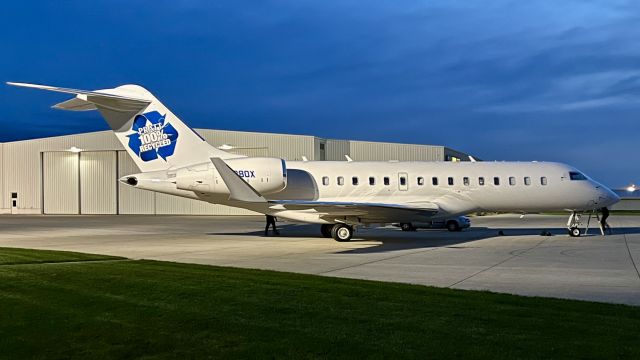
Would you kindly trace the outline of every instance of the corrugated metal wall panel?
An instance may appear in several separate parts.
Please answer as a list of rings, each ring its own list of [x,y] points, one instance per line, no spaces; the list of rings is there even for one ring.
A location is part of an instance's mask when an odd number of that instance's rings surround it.
[[[44,206],[44,213],[49,214],[79,214],[79,158],[78,154],[67,152],[46,152],[43,154]]]
[[[300,160],[305,156],[310,159],[314,158],[314,136],[260,133],[218,130],[198,129],[197,132],[211,144],[217,147],[224,144],[237,147],[252,148],[250,149],[240,149],[230,152],[252,156],[268,156],[279,157],[288,160]]]
[[[155,193],[150,191],[138,189],[121,183],[118,187],[118,210],[119,214],[155,214]],[[118,179],[124,176],[133,174],[140,173],[140,170],[128,154],[124,151],[117,151],[118,161]]]
[[[31,210],[35,212],[40,212],[42,200],[41,189],[41,163],[40,154],[37,147],[21,143],[17,144],[13,143],[6,143],[3,150],[4,158],[5,193],[17,192],[19,197],[18,206],[19,209]]]
[[[156,214],[179,215],[255,215],[256,213],[241,209],[224,206],[222,205],[212,204],[202,201],[183,198],[171,195],[157,193],[156,196]]]
[[[97,152],[80,152],[80,212],[83,214],[117,214],[117,186],[116,151],[99,151]]]
[[[336,140],[326,139],[326,160],[330,160],[337,161],[346,160],[345,155],[348,155],[352,157],[350,151],[350,142],[347,140]],[[362,160],[360,159],[354,159],[355,160]]]
[[[409,161],[444,161],[444,148],[440,146],[405,144],[385,143],[381,143],[358,141],[349,141],[351,157],[355,160],[364,161],[388,160]]]
[[[192,214],[192,205],[195,200],[188,199],[166,194],[156,193],[156,214],[160,215],[163,214],[177,215]]]
[[[37,139],[4,143],[4,159],[5,193],[18,192],[19,198],[19,209],[39,213],[42,205],[41,165],[40,152],[65,151],[73,146],[86,150],[109,150],[124,149],[111,131],[101,131],[101,132]]]

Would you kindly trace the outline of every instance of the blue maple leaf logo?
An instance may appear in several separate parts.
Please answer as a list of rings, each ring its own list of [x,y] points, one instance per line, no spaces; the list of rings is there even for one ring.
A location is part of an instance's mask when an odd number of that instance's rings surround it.
[[[157,110],[135,116],[132,128],[133,133],[127,136],[129,139],[128,145],[133,152],[145,162],[153,160],[159,157],[166,161],[169,156],[173,155],[179,134],[175,128],[169,123],[165,123],[166,114],[162,116]]]

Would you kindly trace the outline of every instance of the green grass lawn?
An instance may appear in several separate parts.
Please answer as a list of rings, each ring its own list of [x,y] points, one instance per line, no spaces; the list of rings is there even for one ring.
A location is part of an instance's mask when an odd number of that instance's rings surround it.
[[[148,358],[351,358],[453,358],[640,358],[640,308],[617,305],[527,297],[285,273],[150,261],[93,261],[110,259],[101,256],[31,250],[0,249],[0,307],[0,358]]]
[[[104,255],[88,254],[62,251],[40,250],[13,248],[0,248],[0,265],[28,264],[49,263],[71,262],[78,261],[97,261],[122,259],[124,258]]]

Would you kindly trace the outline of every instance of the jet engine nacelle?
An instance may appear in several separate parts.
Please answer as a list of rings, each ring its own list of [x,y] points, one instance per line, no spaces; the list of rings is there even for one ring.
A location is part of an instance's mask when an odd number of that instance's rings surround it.
[[[238,158],[225,160],[226,164],[237,174],[257,191],[261,194],[269,194],[278,192],[284,189],[287,184],[287,173],[285,161],[278,158],[263,158],[251,157],[249,158]],[[175,181],[177,189],[194,191],[203,193],[222,194],[229,194],[229,190],[212,163],[205,163],[182,168],[177,170],[175,176]]]

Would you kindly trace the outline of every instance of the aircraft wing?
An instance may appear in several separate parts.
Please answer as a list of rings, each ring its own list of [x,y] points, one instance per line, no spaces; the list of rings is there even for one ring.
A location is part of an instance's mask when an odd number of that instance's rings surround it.
[[[365,222],[374,222],[378,221],[383,222],[406,221],[410,220],[414,221],[430,219],[441,210],[437,204],[430,202],[417,202],[396,204],[392,203],[352,202],[310,201],[286,200],[270,200],[269,204],[279,206],[284,210],[301,211],[308,210],[312,210],[316,212],[321,216],[329,219],[343,217],[356,217]]]
[[[353,202],[318,201],[296,200],[267,200],[236,173],[220,158],[211,158],[212,163],[222,178],[229,190],[229,199],[241,203],[259,205],[275,210],[288,211],[311,211],[331,221],[341,218],[356,217],[363,222],[382,222],[386,223],[398,221],[414,221],[425,220],[437,214],[441,209],[436,203],[420,201],[403,203]]]

